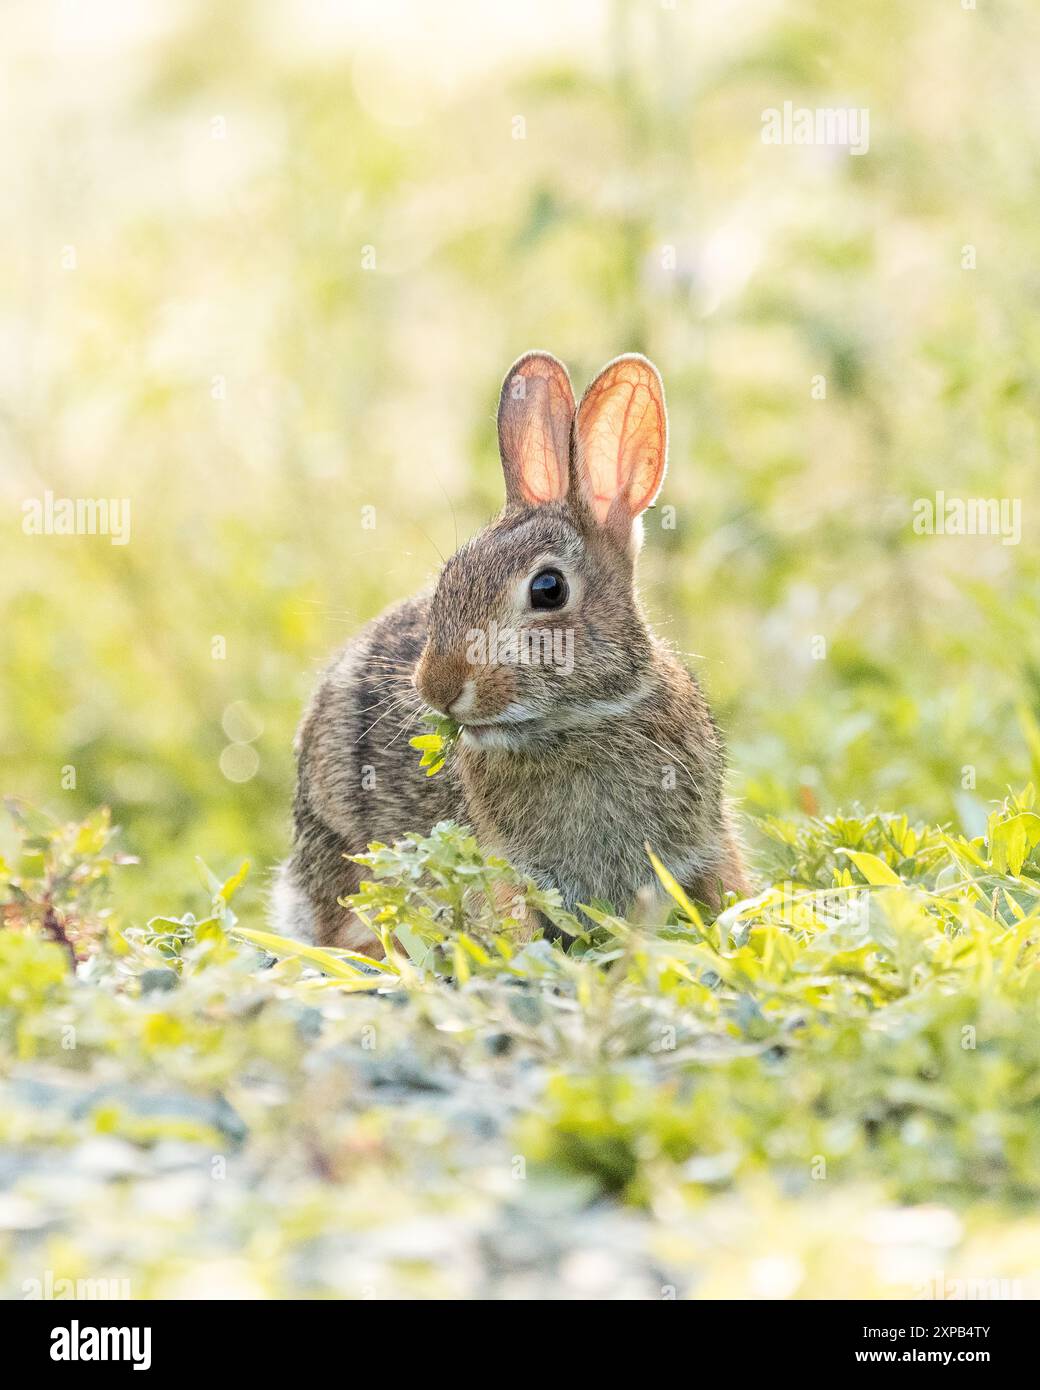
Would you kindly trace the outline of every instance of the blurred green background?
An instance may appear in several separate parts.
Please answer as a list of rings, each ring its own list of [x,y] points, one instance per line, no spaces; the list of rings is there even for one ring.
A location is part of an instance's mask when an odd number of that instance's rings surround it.
[[[790,3],[380,4],[150,3],[10,4],[5,8],[0,236],[0,443],[3,789],[71,818],[108,802],[142,864],[123,875],[123,908],[138,916],[187,904],[197,893],[193,854],[222,869],[246,855],[266,870],[288,847],[293,728],[318,671],[333,649],[379,608],[414,591],[501,502],[493,413],[502,373],[522,350],[546,346],[567,361],[578,389],[618,351],[646,351],[663,371],[671,413],[671,468],[661,502],[676,508],[674,530],[650,514],[641,583],[655,624],[694,660],[730,739],[734,790],[750,813],[869,805],[950,820],[975,834],[986,803],[1029,775],[1022,711],[1040,704],[1037,426],[1040,353],[1038,228],[1040,12],[1025,0]],[[869,108],[870,152],[762,144],[762,110],[793,104]],[[57,496],[131,499],[132,540],[23,534],[23,502],[50,490]],[[1022,541],[914,534],[913,502],[935,495],[1021,499]]]

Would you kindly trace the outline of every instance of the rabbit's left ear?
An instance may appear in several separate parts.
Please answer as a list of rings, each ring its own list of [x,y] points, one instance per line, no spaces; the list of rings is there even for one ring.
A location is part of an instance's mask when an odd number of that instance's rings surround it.
[[[551,353],[531,352],[517,360],[510,369],[503,383],[498,412],[499,443],[508,501],[518,506],[534,506],[563,498],[568,490],[570,445],[575,405],[567,369]]]
[[[575,463],[577,485],[596,522],[614,532],[627,544],[635,519],[656,499],[665,475],[667,463],[667,421],[663,385],[659,374],[651,362],[639,354],[626,354],[609,363],[586,390],[577,412]]]

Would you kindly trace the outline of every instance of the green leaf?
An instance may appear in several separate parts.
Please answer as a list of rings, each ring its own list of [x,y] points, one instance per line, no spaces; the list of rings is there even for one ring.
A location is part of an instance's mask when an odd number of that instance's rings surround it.
[[[439,751],[443,748],[444,742],[443,738],[439,735],[435,734],[427,734],[413,737],[409,740],[410,746],[421,751]]]
[[[703,930],[703,920],[697,907],[688,896],[682,887],[651,848],[648,842],[644,842],[644,847],[657,876],[668,895],[675,901],[685,915],[694,925]]]
[[[356,984],[369,980],[377,987],[386,983],[387,979],[396,978],[397,972],[385,962],[345,949],[315,947],[291,938],[268,932],[235,926],[230,935],[244,940],[279,958],[294,957],[305,960],[317,966],[325,973],[338,979]],[[364,964],[379,971],[379,978],[363,975],[352,965],[352,961]]]
[[[838,847],[837,853],[848,856],[866,879],[871,886],[903,886],[902,881],[889,865],[873,853]]]
[[[990,834],[990,851],[993,868],[1000,873],[1009,872],[1016,876],[1020,874],[1025,861],[1033,849],[1040,841],[1040,816],[1033,812],[1021,812],[1004,820],[991,819]]]
[[[218,891],[218,896],[222,898],[226,904],[234,895],[242,885],[247,877],[250,869],[250,861],[244,860],[239,869],[234,875],[225,881]]]

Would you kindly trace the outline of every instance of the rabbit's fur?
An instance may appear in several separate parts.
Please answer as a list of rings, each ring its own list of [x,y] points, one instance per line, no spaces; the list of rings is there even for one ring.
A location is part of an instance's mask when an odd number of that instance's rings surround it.
[[[508,498],[503,513],[448,560],[433,591],[402,603],[375,620],[341,651],[325,675],[299,728],[294,854],[277,881],[274,906],[281,930],[324,944],[373,948],[368,932],[337,900],[357,889],[362,870],[344,857],[449,819],[472,825],[485,848],[499,851],[544,886],[557,889],[567,910],[598,899],[626,912],[638,893],[659,891],[645,842],[694,897],[717,904],[721,888],[747,892],[741,852],[723,789],[724,755],[721,739],[698,683],[648,626],[635,593],[634,570],[641,534],[640,515],[658,493],[666,467],[667,428],[661,379],[647,359],[631,354],[607,364],[576,410],[565,368],[547,353],[531,353],[513,365],[503,385],[498,430]],[[419,717],[428,706],[452,715],[464,728],[454,754],[440,773],[428,779],[408,739],[424,730]],[[549,568],[565,577],[570,597],[559,611],[531,608],[531,577]],[[537,660],[524,661],[494,636],[535,630]]]

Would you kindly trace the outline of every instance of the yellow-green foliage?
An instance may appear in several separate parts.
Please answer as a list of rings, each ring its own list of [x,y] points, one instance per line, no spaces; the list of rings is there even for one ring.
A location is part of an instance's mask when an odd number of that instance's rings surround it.
[[[674,906],[629,923],[599,911],[569,952],[529,935],[529,906],[577,929],[546,896],[452,824],[362,857],[371,874],[352,904],[384,936],[386,960],[305,946],[240,922],[230,904],[246,874],[222,884],[204,872],[210,897],[204,913],[103,934],[70,901],[60,916],[93,946],[74,977],[66,948],[46,940],[24,878],[5,895],[19,903],[19,921],[0,933],[1,1138],[15,1164],[0,1264],[9,1292],[46,1270],[130,1278],[135,1295],[198,1294],[220,1282],[243,1294],[452,1295],[531,1293],[659,1296],[693,1293],[912,1296],[931,1280],[1001,1278],[1030,1288],[1040,1230],[1033,1212],[1040,1193],[1040,823],[1032,787],[995,810],[979,839],[879,815],[769,825],[778,852],[773,884],[713,919],[663,875]],[[72,878],[103,879],[114,857],[98,823],[50,830]],[[48,841],[36,822],[28,857]]]

